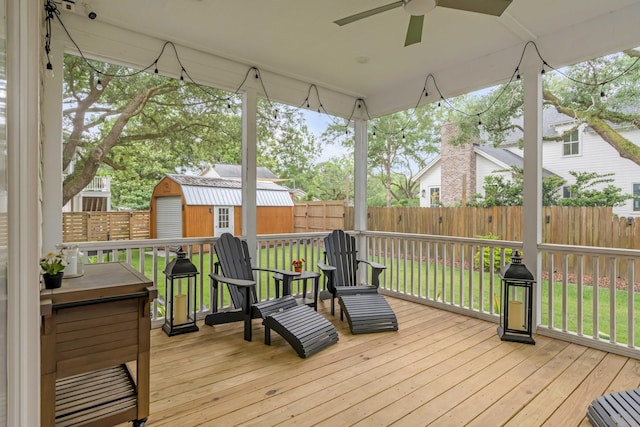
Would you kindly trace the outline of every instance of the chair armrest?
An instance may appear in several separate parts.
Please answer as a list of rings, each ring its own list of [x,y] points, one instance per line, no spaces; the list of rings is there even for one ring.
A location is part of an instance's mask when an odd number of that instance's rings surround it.
[[[324,273],[336,271],[336,267],[334,266],[329,265],[321,261],[318,261],[317,264],[318,268],[320,268]]]
[[[220,275],[210,273],[209,275],[212,280],[216,282],[220,282],[229,284],[241,287],[248,287],[255,286],[255,281],[246,280],[230,278]]]
[[[288,270],[273,269],[269,268],[255,267],[257,268],[252,268],[252,271],[261,271],[273,273],[282,275],[283,277],[290,276],[292,277],[299,276],[301,273]]]
[[[386,266],[375,262],[369,261],[368,260],[358,259],[359,260],[355,260],[359,263],[361,262],[370,265],[373,269],[377,269],[382,270],[386,269]]]
[[[361,263],[367,264],[372,268],[371,283],[374,287],[379,287],[379,277],[382,271],[386,269],[386,266],[381,264],[366,260],[356,260],[357,263]]]

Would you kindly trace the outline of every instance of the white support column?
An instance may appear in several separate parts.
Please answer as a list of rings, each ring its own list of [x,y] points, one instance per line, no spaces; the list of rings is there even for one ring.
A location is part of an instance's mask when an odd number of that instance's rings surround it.
[[[7,336],[7,426],[40,426],[40,351],[39,338],[40,324],[39,301],[39,271],[38,260],[40,253],[41,223],[39,197],[39,150],[40,122],[39,107],[41,38],[42,2],[37,0],[7,0],[7,118],[8,152],[8,248],[3,248],[8,258],[7,273],[7,317],[8,321]]]
[[[354,230],[358,232],[367,230],[367,174],[368,144],[367,121],[360,119],[356,119],[354,131],[355,135],[354,154]],[[357,243],[360,258],[367,259],[367,252],[366,239],[363,237],[359,237]],[[360,274],[366,273],[363,269]],[[364,275],[359,279],[364,280]]]
[[[42,246],[44,251],[54,250],[55,245],[62,242],[62,127],[62,101],[63,95],[62,90],[64,59],[63,42],[60,38],[52,39],[50,56],[54,72],[54,77],[44,77],[43,82],[42,107],[41,111],[42,117],[42,185],[43,189],[42,196],[43,223],[42,230]],[[54,28],[55,34],[62,34],[63,29],[58,27]]]
[[[541,319],[541,256],[538,247],[542,239],[542,81],[539,62],[530,55],[531,63],[525,70],[523,78],[524,92],[524,186],[523,195],[523,242],[524,262],[537,281],[532,308],[533,312],[532,324],[534,332]]]
[[[368,145],[367,120],[355,120],[354,173],[354,231],[366,231],[367,207],[367,171]]]
[[[257,95],[256,90],[249,87],[243,95],[242,116],[242,230],[252,254],[254,254],[256,246],[256,234],[257,230],[256,225],[257,212],[256,205],[256,186],[257,172],[256,168],[257,150]]]

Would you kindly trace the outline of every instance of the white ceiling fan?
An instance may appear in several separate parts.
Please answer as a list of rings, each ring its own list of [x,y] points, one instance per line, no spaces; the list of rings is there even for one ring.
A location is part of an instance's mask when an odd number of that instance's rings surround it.
[[[421,42],[424,15],[436,7],[443,7],[497,16],[500,16],[513,0],[399,0],[388,4],[362,12],[334,21],[337,25],[341,26],[402,6],[407,13],[411,15],[408,28],[405,43],[406,46]]]

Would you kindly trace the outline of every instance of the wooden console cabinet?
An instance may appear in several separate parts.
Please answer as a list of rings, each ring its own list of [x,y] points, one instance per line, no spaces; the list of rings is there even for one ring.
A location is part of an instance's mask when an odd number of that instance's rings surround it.
[[[150,280],[124,263],[86,264],[84,276],[63,280],[62,288],[41,291],[41,426],[109,426],[133,420],[134,425],[143,425],[149,414],[149,392],[150,302],[158,295]]]

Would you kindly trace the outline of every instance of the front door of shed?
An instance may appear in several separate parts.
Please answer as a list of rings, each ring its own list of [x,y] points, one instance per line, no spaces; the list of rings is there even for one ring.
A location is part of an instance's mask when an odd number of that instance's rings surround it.
[[[182,227],[182,209],[181,198],[179,197],[158,197],[156,200],[156,238],[183,238]]]
[[[222,206],[220,207],[215,207],[214,222],[214,237],[218,237],[226,232],[234,235],[234,210],[233,206]]]

